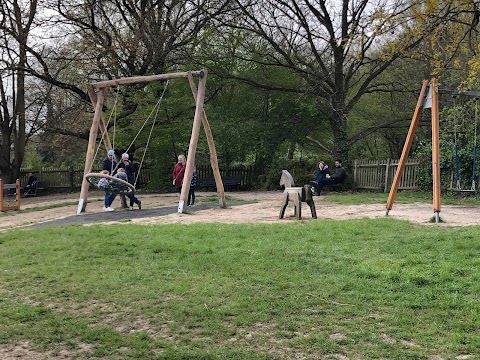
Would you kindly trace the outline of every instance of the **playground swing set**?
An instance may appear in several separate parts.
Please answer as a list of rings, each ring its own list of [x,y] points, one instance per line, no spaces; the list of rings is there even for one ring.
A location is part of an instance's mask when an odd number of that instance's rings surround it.
[[[389,194],[387,202],[385,215],[388,216],[393,206],[413,141],[416,130],[420,121],[421,109],[431,108],[432,147],[433,197],[433,209],[436,223],[440,222],[441,203],[440,166],[439,124],[439,103],[438,96],[439,92],[437,79],[433,79],[424,81],[420,92],[407,136]],[[480,98],[480,92],[467,91],[461,94],[468,96],[474,96],[476,101],[475,120],[475,128],[473,152],[473,156],[472,185],[470,189],[461,189],[460,184],[458,150],[458,145],[455,136],[455,156],[457,183],[457,191],[466,191],[470,192],[475,191],[476,171],[476,145],[477,123],[478,113],[477,108],[478,98]]]
[[[153,118],[150,130],[141,161],[137,171],[136,172],[136,176],[133,184],[113,176],[97,173],[89,173],[84,176],[90,184],[97,188],[100,188],[106,191],[118,193],[122,195],[126,192],[130,192],[134,193],[136,190],[136,186],[147,150],[158,115],[161,103],[167,89],[169,81],[167,79],[162,94],[134,138],[125,151],[127,154],[140,134],[150,120],[150,118]],[[117,86],[115,100],[112,111],[106,125],[107,130],[113,116],[113,129],[112,148],[115,148],[115,135],[117,111],[118,95],[120,92],[119,86]],[[102,144],[103,137],[101,138],[94,157],[95,160]],[[110,173],[114,173],[118,167],[117,163],[117,168],[111,169]],[[124,197],[122,197],[122,204],[126,205]],[[102,178],[108,181],[100,184]]]
[[[194,168],[196,151],[201,124],[203,124],[210,152],[210,159],[216,186],[220,207],[226,207],[224,189],[219,169],[215,145],[204,107],[207,73],[207,70],[180,72],[164,74],[116,79],[88,84],[87,90],[95,112],[90,130],[88,147],[86,155],[84,173],[77,210],[77,214],[85,212],[87,203],[89,184],[97,185],[101,177],[109,180],[110,191],[135,191],[135,185],[108,175],[100,174],[91,172],[95,156],[100,146],[95,150],[99,129],[102,136],[100,141],[103,141],[107,150],[114,149],[107,130],[108,126],[103,119],[102,112],[106,95],[106,89],[116,86],[129,85],[159,81],[167,81],[179,78],[187,78],[196,104],[191,136],[189,145],[185,176],[182,187],[178,207],[178,213],[186,212],[185,205]],[[158,114],[159,105],[165,92],[166,86],[157,104],[157,108],[153,110]],[[154,119],[145,150],[146,151],[153,129]],[[145,154],[144,152],[135,184],[138,178]],[[197,88],[194,77],[199,79]],[[146,121],[140,130],[138,135],[148,121]]]

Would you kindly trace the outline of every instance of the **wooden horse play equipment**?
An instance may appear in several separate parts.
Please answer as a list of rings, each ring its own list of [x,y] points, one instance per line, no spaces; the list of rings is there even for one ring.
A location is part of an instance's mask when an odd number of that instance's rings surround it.
[[[205,93],[207,74],[206,69],[201,71],[181,72],[147,76],[115,79],[89,84],[87,88],[90,99],[95,110],[92,125],[90,131],[88,148],[86,156],[84,173],[79,202],[77,210],[77,214],[85,211],[87,202],[89,182],[94,177],[91,172],[94,159],[95,148],[98,132],[100,129],[105,146],[109,151],[112,147],[102,113],[107,88],[122,85],[128,85],[158,81],[167,81],[171,79],[182,78],[187,78],[196,104],[191,137],[188,151],[188,155],[184,179],[181,191],[178,209],[178,213],[183,213],[185,209],[184,205],[187,199],[195,162],[196,151],[200,129],[200,125],[203,124],[210,152],[210,159],[216,185],[220,207],[226,207],[224,189],[218,165],[217,156],[212,134],[204,108]],[[198,90],[193,77],[199,78],[198,85]]]
[[[280,181],[280,186],[285,186],[283,203],[280,212],[279,217],[281,220],[284,216],[286,208],[288,205],[289,201],[293,201],[294,205],[294,215],[297,220],[301,220],[301,203],[306,202],[310,208],[312,216],[315,220],[317,218],[315,206],[313,199],[311,188],[308,184],[302,187],[296,187],[292,175],[286,170],[282,170],[282,175]]]
[[[20,181],[21,180],[17,179],[15,184],[5,184],[1,178],[0,180],[0,211],[20,210],[20,199],[21,195],[20,186]],[[14,195],[15,197],[12,203],[9,199],[9,195]],[[9,194],[12,189],[15,190],[14,194]]]

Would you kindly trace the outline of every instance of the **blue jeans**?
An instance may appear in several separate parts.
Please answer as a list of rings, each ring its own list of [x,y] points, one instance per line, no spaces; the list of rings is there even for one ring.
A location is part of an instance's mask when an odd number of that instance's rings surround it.
[[[105,191],[104,202],[104,207],[110,207],[114,200],[116,196],[116,194],[115,192]]]

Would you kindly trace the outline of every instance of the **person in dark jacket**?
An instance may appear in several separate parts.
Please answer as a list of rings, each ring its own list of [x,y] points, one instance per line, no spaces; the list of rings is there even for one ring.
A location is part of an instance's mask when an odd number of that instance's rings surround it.
[[[333,185],[343,183],[345,180],[346,173],[345,170],[342,165],[342,161],[340,160],[336,160],[335,163],[335,168],[331,175],[329,174],[325,175],[325,179],[324,177],[318,184],[317,191],[317,195],[319,195],[325,185],[326,186]]]
[[[319,187],[319,185],[324,178],[325,178],[327,174],[331,174],[328,166],[324,161],[320,161],[318,165],[318,167],[316,175],[315,180],[309,182],[309,185],[313,186],[312,187],[312,191],[313,195],[318,195],[317,190]]]
[[[194,164],[194,166],[191,183],[190,184],[189,194],[188,195],[187,206],[194,206],[195,204],[195,190],[197,183],[197,176],[196,167]]]
[[[135,180],[136,169],[133,163],[129,159],[129,154],[125,153],[122,155],[122,159],[118,167],[124,169],[127,177],[127,181],[131,184],[135,186]],[[130,199],[129,210],[133,210],[133,205],[136,204],[141,211],[141,201],[137,198],[133,192],[128,192],[124,194]]]
[[[113,149],[109,149],[107,153],[107,158],[103,161],[102,166],[102,170],[107,170],[109,175],[113,176],[116,170],[117,163],[116,162],[114,156],[114,151]]]

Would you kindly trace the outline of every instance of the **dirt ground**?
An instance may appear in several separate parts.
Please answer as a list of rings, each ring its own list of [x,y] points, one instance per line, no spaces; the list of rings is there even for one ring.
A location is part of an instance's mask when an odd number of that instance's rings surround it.
[[[200,222],[209,223],[280,223],[296,220],[293,216],[293,205],[289,204],[286,210],[284,219],[279,219],[279,214],[283,201],[283,191],[272,191],[268,192],[237,192],[227,193],[227,205],[229,199],[236,199],[250,202],[246,204],[230,201],[232,205],[224,209],[216,206],[203,210],[187,208],[187,213],[179,214],[176,210],[179,198],[178,194],[139,194],[143,209],[170,208],[171,212],[167,215],[132,218],[131,222],[147,224],[162,223],[180,223],[187,224]],[[21,209],[44,207],[46,209],[29,212],[10,211],[0,215],[0,230],[4,230],[42,222],[74,216],[76,213],[79,194],[54,194],[33,198],[21,199]],[[347,205],[340,205],[323,201],[330,195],[327,194],[314,198],[318,219],[312,219],[309,207],[303,202],[302,209],[302,219],[308,221],[317,221],[323,219],[337,219],[376,218],[385,216],[385,204]],[[442,206],[441,216],[443,223],[435,225],[446,226],[459,226],[480,225],[480,207],[454,206]],[[389,214],[392,218],[402,219],[423,224],[429,224],[434,214],[431,204],[416,203],[414,204],[395,204]],[[103,193],[90,192],[86,213],[98,213],[100,218],[103,213]],[[201,204],[216,197],[216,193],[208,192],[197,192],[197,204]],[[114,203],[117,212],[129,211],[120,207],[120,202],[117,197]],[[54,205],[62,205],[61,207],[47,208]]]

